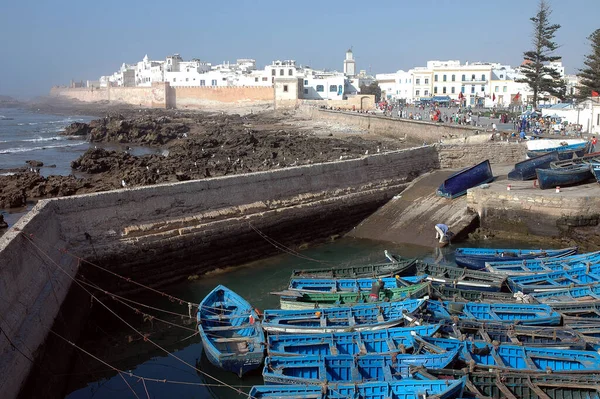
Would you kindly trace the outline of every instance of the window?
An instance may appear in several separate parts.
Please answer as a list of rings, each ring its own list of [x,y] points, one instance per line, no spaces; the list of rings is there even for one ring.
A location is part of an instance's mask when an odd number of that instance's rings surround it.
[[[466,81],[466,77],[463,73],[462,77],[462,81]]]
[[[308,80],[304,80],[304,85],[307,86],[308,84]]]
[[[408,79],[408,80],[409,85],[412,81],[412,79]]]
[[[293,70],[291,69],[288,70],[288,75],[291,76],[293,76]]]
[[[442,90],[442,93],[445,94],[446,94],[447,90],[445,86],[444,86]]]
[[[452,82],[456,81],[455,80],[455,75],[453,74],[451,78]]]
[[[428,90],[425,90],[424,92],[424,96],[428,96],[429,94]]]
[[[186,82],[190,81],[189,80],[189,78],[186,78]]]
[[[481,81],[484,81],[485,83],[486,79],[485,74],[482,74],[481,77]]]
[[[465,86],[462,86],[461,89],[461,91],[464,95],[465,91]]]
[[[481,92],[484,92],[485,90],[485,86],[483,85],[481,85]]]
[[[288,85],[283,85],[283,92],[288,92]]]
[[[444,74],[443,77],[443,81],[446,82],[447,80],[447,75]]]
[[[496,92],[499,92],[499,86],[495,86],[494,91],[494,92],[498,93]]]
[[[336,93],[337,91],[337,85],[330,85],[329,89],[330,89],[329,91],[333,93]]]
[[[200,80],[200,86],[205,86],[205,80]]]
[[[222,81],[226,81],[227,79],[226,78],[222,78]]]
[[[255,77],[255,82],[258,82],[259,80],[259,78],[257,77]]]
[[[280,69],[280,76],[284,76],[284,69]]]
[[[434,81],[437,82],[438,80],[438,75],[436,75],[438,74],[434,75]]]
[[[324,86],[322,85],[317,85],[316,87],[316,91],[319,92],[324,92]]]
[[[417,78],[416,81],[416,85],[420,85],[420,78]]]
[[[504,79],[504,75],[500,75],[500,79]]]
[[[215,79],[213,79],[211,83],[212,86],[217,86],[217,80]]]
[[[398,82],[400,84],[402,84],[402,79],[399,79]]]
[[[451,87],[451,93],[454,94],[455,94],[455,87]]]
[[[268,81],[268,78],[266,77],[262,77],[262,81]]]
[[[176,82],[177,81],[176,78],[173,78],[173,82]]]
[[[437,94],[438,90],[437,87],[438,86],[434,87],[434,94]]]
[[[506,94],[507,90],[507,86],[504,86],[503,88],[503,92],[505,92]]]
[[[472,73],[471,80],[471,81],[475,81],[476,78],[474,73],[473,75]]]
[[[308,90],[306,87],[304,90],[304,94],[308,94]]]
[[[475,87],[473,84],[471,87],[471,93],[475,93]]]
[[[416,90],[415,93],[416,96],[419,96],[420,94],[420,90]]]
[[[429,84],[429,79],[427,78],[424,79],[424,84],[427,84],[425,85]]]
[[[276,73],[275,69],[272,69],[271,72],[272,72],[272,76],[275,76],[276,74]]]

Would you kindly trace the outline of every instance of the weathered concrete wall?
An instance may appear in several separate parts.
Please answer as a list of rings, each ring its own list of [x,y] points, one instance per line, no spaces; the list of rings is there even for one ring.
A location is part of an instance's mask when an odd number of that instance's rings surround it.
[[[35,358],[39,347],[48,333],[71,284],[70,276],[74,276],[77,270],[77,260],[55,250],[53,251],[43,248],[44,252],[38,250],[23,236],[26,235],[38,243],[43,242],[62,249],[66,244],[60,231],[60,225],[55,213],[55,205],[53,201],[41,201],[0,239],[0,302],[1,328],[17,348],[30,358]],[[15,398],[32,365],[28,359],[12,347],[10,342],[4,336],[0,341],[0,391],[3,398]],[[53,262],[57,263],[65,272],[61,271]]]
[[[274,99],[274,91],[272,87],[177,87],[171,87],[170,89],[174,94],[176,108],[201,108],[204,106],[216,103],[267,102],[272,103]]]
[[[69,277],[58,270],[21,235],[33,235],[34,241],[45,243],[44,252],[48,253],[73,276],[78,269],[74,259],[56,249],[62,248],[142,283],[160,285],[219,267],[232,266],[262,257],[277,250],[253,230],[252,226],[290,247],[344,233],[400,191],[415,177],[439,166],[435,147],[428,146],[349,160],[263,172],[55,199],[42,201],[16,225],[22,232],[12,229],[0,239],[1,315],[4,320],[2,327],[20,348],[28,348],[28,355],[36,357],[70,285]],[[0,388],[4,398],[14,398],[32,365],[9,346],[7,340],[0,340]],[[111,277],[83,263],[79,271],[88,279],[112,291],[130,292],[137,287]],[[34,375],[37,389],[44,390],[51,381]],[[45,349],[43,353],[57,353]]]
[[[477,144],[437,144],[439,155],[441,168],[462,168],[474,165],[487,159],[493,164],[498,163],[516,163],[525,160],[527,148],[524,143],[508,142],[489,142]]]
[[[347,124],[367,130],[372,133],[393,138],[406,138],[410,141],[417,143],[436,143],[445,138],[449,138],[464,137],[475,134],[482,130],[477,128],[438,123],[432,123],[428,122],[403,119],[397,119],[381,116],[364,114],[352,112],[343,112],[326,110],[310,107],[304,110],[312,118]]]
[[[366,111],[375,109],[375,95],[357,95],[355,96],[351,96],[346,100],[298,100],[298,103],[303,106],[309,106],[318,107],[323,106],[342,109],[340,110],[361,110]]]

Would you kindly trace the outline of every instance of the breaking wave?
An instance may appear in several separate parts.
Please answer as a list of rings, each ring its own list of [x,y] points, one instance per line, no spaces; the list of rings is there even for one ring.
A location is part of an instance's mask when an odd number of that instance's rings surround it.
[[[80,142],[75,142],[67,144],[53,145],[42,146],[36,147],[25,147],[11,148],[0,150],[0,154],[4,154],[17,153],[34,151],[41,150],[57,148],[66,147],[72,147],[81,145],[86,144],[85,140]]]

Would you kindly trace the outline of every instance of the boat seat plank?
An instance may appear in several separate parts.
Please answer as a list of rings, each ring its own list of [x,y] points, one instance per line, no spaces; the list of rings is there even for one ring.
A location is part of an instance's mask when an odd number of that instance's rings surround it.
[[[496,384],[498,388],[504,395],[507,399],[518,399],[508,388],[504,383],[502,383],[500,379],[496,379]]]
[[[526,384],[532,391],[536,393],[540,399],[553,399],[548,395],[543,391],[543,390],[533,383],[529,377],[528,376],[526,383]]]
[[[256,340],[256,337],[233,337],[231,338],[217,338],[211,339],[213,342],[218,343],[240,342],[244,342]]]
[[[217,326],[211,327],[205,326],[202,328],[206,331],[224,331],[240,329],[248,328],[252,328],[254,326],[250,324],[242,324],[244,325],[234,326]]]

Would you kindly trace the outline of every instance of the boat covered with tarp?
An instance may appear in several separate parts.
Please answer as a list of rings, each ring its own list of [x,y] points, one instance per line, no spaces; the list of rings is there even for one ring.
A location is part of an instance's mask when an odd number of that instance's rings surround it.
[[[449,198],[456,198],[466,194],[467,190],[485,183],[491,182],[494,178],[489,160],[486,160],[474,166],[462,170],[452,175],[443,182],[439,187],[436,192],[438,196]]]

